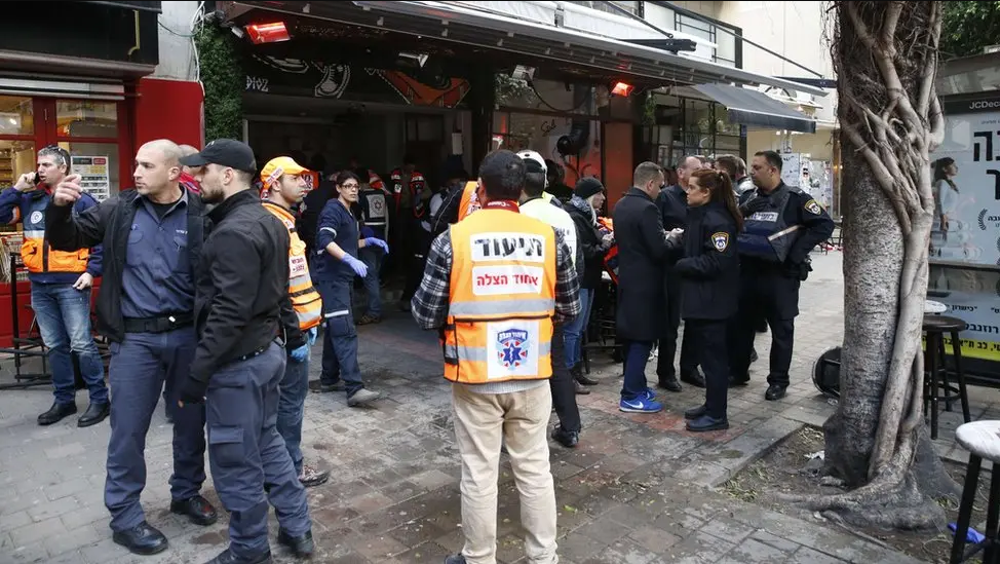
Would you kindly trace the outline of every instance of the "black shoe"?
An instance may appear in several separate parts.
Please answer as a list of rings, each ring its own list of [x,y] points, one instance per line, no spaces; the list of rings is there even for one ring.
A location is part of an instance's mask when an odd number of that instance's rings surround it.
[[[163,551],[169,546],[166,537],[159,531],[144,521],[132,529],[121,531],[115,531],[113,534],[113,542],[127,548],[130,552],[140,555],[152,555]]]
[[[729,425],[727,418],[717,419],[704,414],[701,417],[687,422],[687,429],[691,432],[707,432],[728,429]]]
[[[446,557],[444,564],[466,564],[466,559],[462,554],[459,554]]]
[[[750,380],[749,377],[743,378],[736,377],[732,375],[729,379],[729,388],[740,387],[744,387],[748,385]]]
[[[110,410],[110,406],[109,402],[104,402],[102,403],[91,403],[85,412],[78,420],[78,427],[88,427],[99,423],[109,416]]]
[[[271,564],[273,561],[269,550],[262,554],[251,557],[245,557],[237,556],[228,549],[204,564]]]
[[[575,389],[575,393],[578,395],[587,395],[591,393],[590,390],[586,389],[579,381],[574,381]]]
[[[289,548],[297,558],[308,558],[314,553],[315,547],[311,530],[298,537],[293,537],[283,530],[279,529],[277,540],[281,544]]]
[[[759,360],[759,356],[755,348],[753,348],[751,353],[750,360],[751,364],[756,362]]]
[[[692,372],[682,372],[680,379],[680,381],[691,385],[695,387],[702,388],[706,387],[704,376],[696,367]]]
[[[579,441],[579,432],[573,431],[566,431],[561,426],[557,426],[551,434],[551,438],[566,448],[575,448]]]
[[[682,391],[682,387],[676,378],[676,376],[671,375],[664,377],[658,377],[658,387],[662,388],[670,392],[678,393]]]
[[[582,363],[579,363],[571,369],[571,373],[576,381],[581,384],[587,386],[592,386],[597,385],[599,381],[584,374],[583,371],[583,367]]]
[[[318,486],[324,484],[328,480],[330,472],[326,470],[321,471],[304,464],[298,478],[303,487],[308,488]]]
[[[689,409],[684,412],[684,416],[686,420],[694,420],[699,418],[705,415],[707,411],[707,406],[703,404],[703,405]]]
[[[775,401],[785,397],[786,393],[787,386],[783,386],[778,384],[771,384],[768,388],[765,394],[765,399],[769,401]]]
[[[68,416],[74,414],[78,411],[75,403],[61,404],[55,402],[48,411],[38,416],[37,420],[38,424],[44,426],[56,423]]]
[[[170,511],[176,514],[188,516],[192,523],[204,526],[209,526],[216,522],[218,517],[215,509],[206,499],[199,495],[185,500],[172,500],[170,506]]]

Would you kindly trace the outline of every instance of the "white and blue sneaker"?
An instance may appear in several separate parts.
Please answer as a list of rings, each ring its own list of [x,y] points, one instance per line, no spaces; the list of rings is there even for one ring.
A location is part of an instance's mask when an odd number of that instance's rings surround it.
[[[619,411],[631,413],[655,413],[662,410],[662,405],[658,402],[654,401],[645,394],[631,400],[620,399]]]
[[[655,400],[655,391],[651,388],[647,387],[645,393],[645,398],[647,401],[651,401]]]

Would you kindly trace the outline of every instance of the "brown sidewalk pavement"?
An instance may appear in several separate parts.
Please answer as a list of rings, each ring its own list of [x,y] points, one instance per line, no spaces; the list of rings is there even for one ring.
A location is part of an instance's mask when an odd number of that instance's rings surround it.
[[[627,415],[617,411],[620,366],[597,358],[599,384],[591,395],[580,397],[584,426],[579,448],[570,451],[552,444],[552,467],[557,486],[561,562],[570,564],[613,563],[738,563],[915,562],[855,537],[741,503],[711,489],[803,424],[820,424],[834,408],[814,390],[809,377],[815,357],[841,340],[842,328],[840,254],[814,256],[816,271],[803,288],[790,395],[779,403],[763,401],[765,360],[756,363],[751,385],[731,393],[731,430],[699,436],[684,432],[682,410],[700,402],[702,391],[687,386],[681,394],[663,395],[668,409],[657,415]],[[445,555],[461,548],[459,463],[452,433],[449,386],[441,377],[440,349],[433,334],[419,331],[405,313],[395,313],[379,325],[360,327],[360,362],[368,384],[388,395],[372,409],[348,409],[341,394],[309,394],[303,445],[308,462],[331,468],[331,481],[309,491],[318,551],[314,563],[441,563]],[[226,545],[227,519],[209,528],[196,527],[168,512],[171,463],[171,430],[158,407],[149,435],[147,450],[148,484],[143,500],[149,521],[169,536],[171,547],[160,555],[136,558],[112,543],[103,493],[108,424],[78,430],[72,418],[46,428],[36,426],[34,418],[51,404],[51,392],[44,387],[29,390],[0,392],[0,562],[87,563],[196,563],[207,561]],[[524,562],[516,491],[508,462],[503,463],[499,510],[499,562]],[[272,548],[277,562],[294,561],[272,539]],[[320,347],[313,351],[313,378],[319,377]],[[218,501],[209,481],[204,492],[210,500]],[[976,401],[980,413],[994,408]],[[757,350],[767,351],[766,335]],[[10,379],[9,367],[0,378]]]

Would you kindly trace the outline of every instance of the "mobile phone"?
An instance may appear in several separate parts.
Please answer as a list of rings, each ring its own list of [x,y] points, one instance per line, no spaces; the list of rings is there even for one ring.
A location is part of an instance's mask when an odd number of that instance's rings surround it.
[[[40,184],[40,177],[38,173],[36,172],[33,178],[33,184],[37,186],[38,185]]]

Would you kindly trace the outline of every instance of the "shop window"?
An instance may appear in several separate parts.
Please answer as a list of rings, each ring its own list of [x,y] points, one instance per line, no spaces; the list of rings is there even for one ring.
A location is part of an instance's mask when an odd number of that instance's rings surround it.
[[[57,131],[57,136],[65,137],[116,138],[118,133],[117,120],[117,104],[113,102],[99,102],[83,100],[61,100],[56,103]]]
[[[0,96],[0,136],[7,135],[34,135],[34,124],[32,99],[28,97]]]
[[[120,190],[120,180],[119,176],[120,164],[117,144],[82,142],[60,142],[59,145],[70,153],[72,162],[71,173],[81,175],[81,187],[98,201],[102,201],[112,195],[117,194]]]
[[[601,178],[602,149],[600,121],[583,117],[543,115],[513,112],[494,112],[493,149],[504,149],[516,152],[522,150],[533,150],[559,165],[563,173],[563,183],[573,186],[579,178],[590,176]]]

